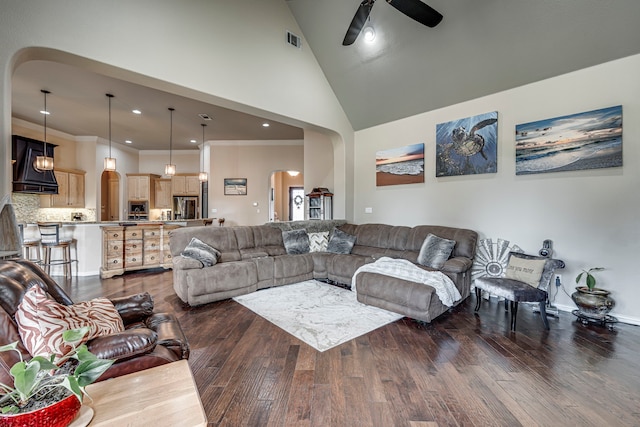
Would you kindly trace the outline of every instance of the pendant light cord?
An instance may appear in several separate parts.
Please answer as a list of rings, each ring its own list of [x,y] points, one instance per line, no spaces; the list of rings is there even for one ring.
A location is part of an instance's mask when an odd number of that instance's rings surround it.
[[[111,94],[105,94],[108,98],[109,114],[109,158],[112,158],[112,152],[111,148],[112,134],[111,129],[112,131],[111,122],[112,124],[111,111],[111,99],[115,96]]]
[[[204,172],[204,151],[205,145],[204,147],[205,139],[205,127],[208,126],[204,123],[201,124],[202,128],[202,145],[201,164],[201,171]]]
[[[174,108],[168,108],[170,112],[170,157],[169,164],[172,164],[172,132],[173,124],[172,126],[173,120],[172,120]]]
[[[50,92],[51,91],[45,90],[44,89],[40,91],[44,94],[44,113],[43,111],[44,119],[44,156],[47,157],[47,117],[48,113],[47,108],[47,96]]]

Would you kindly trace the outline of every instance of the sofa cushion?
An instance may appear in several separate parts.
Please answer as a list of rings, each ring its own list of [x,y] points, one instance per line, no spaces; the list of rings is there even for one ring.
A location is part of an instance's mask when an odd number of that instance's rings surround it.
[[[181,253],[182,256],[195,259],[201,262],[206,268],[216,264],[221,255],[220,251],[207,244],[195,237],[193,237],[190,242]]]
[[[351,235],[340,230],[341,229],[334,228],[333,232],[329,241],[327,248],[327,252],[339,254],[350,254],[356,241],[356,235]]]
[[[310,252],[326,252],[329,240],[329,233],[327,230],[326,232],[322,232],[308,233],[309,239],[310,248]]]
[[[454,240],[445,239],[432,234],[428,234],[422,245],[417,259],[419,264],[436,269],[440,269],[449,258],[456,243]]]
[[[535,288],[538,287],[545,265],[546,260],[542,259],[527,259],[518,257],[517,254],[511,254],[505,273],[505,278],[523,282]]]
[[[292,255],[309,253],[309,237],[305,229],[301,229],[297,230],[286,231],[282,232],[283,241],[287,254]]]
[[[31,355],[46,355],[54,354],[58,358],[70,351],[71,347],[62,340],[63,331],[89,326],[90,331],[83,341],[124,331],[123,321],[113,304],[107,298],[98,298],[66,306],[48,298],[44,290],[39,286],[32,286],[26,292],[15,314],[15,318],[22,341]]]

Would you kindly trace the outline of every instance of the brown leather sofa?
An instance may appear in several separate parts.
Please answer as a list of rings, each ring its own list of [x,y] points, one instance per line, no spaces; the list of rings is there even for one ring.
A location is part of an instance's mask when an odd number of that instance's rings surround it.
[[[96,338],[87,342],[88,349],[100,358],[115,359],[115,363],[101,376],[100,380],[116,377],[189,357],[189,345],[177,320],[172,314],[162,313],[153,313],[154,306],[152,298],[147,292],[111,300],[122,318],[125,328],[124,332]],[[24,260],[2,260],[0,264],[0,346],[18,341],[23,359],[28,361],[31,357],[21,342],[14,316],[26,290],[33,286],[41,286],[53,300],[65,305],[70,305],[74,302],[59,286],[34,263]],[[12,380],[9,374],[9,369],[20,360],[16,351],[0,352],[0,383],[11,384]]]

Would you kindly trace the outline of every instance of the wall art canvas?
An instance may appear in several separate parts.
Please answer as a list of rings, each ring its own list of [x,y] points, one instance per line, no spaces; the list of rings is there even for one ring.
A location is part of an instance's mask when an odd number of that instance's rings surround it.
[[[622,167],[622,105],[528,123],[516,125],[516,175],[615,167]]]
[[[424,143],[419,143],[402,147],[380,151],[376,152],[376,186],[383,186],[403,184],[424,183]]]
[[[224,195],[247,195],[247,178],[224,178]]]
[[[498,112],[492,112],[438,124],[436,128],[436,177],[492,173],[497,172],[497,146]]]

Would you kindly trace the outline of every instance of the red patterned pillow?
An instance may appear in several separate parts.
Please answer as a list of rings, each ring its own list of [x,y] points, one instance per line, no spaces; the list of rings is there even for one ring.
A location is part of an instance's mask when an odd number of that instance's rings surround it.
[[[62,340],[62,334],[66,330],[89,326],[91,330],[85,340],[89,340],[99,336],[107,335],[124,331],[124,326],[120,316],[112,303],[107,298],[98,298],[66,306],[48,298],[44,290],[39,286],[32,286],[25,294],[15,314],[15,318],[23,344],[32,356],[54,354],[59,358],[72,349]]]

